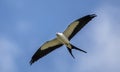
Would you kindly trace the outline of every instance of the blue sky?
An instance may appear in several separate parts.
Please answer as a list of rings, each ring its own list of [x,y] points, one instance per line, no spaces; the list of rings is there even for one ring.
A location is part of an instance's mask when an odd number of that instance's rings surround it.
[[[0,72],[54,72],[120,72],[120,56],[119,58],[120,52],[120,20],[120,7],[120,1],[118,0],[64,0],[32,0],[0,0]],[[81,17],[90,14],[94,14],[92,13],[97,14],[97,17],[95,18],[76,35],[71,41],[71,43],[80,48],[88,52],[87,54],[73,50],[73,54],[74,54],[76,58],[74,59],[71,57],[67,50],[65,46],[62,47],[54,51],[48,55],[36,62],[31,66],[30,67],[29,62],[32,56],[41,45],[45,42],[54,38],[56,34],[56,32],[63,32],[68,25],[73,21]]]

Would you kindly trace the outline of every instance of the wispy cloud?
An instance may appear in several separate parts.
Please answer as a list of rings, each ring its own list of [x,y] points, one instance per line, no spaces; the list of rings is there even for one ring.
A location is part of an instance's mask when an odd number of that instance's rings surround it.
[[[94,45],[96,45],[92,47],[95,47],[93,51],[86,56],[88,57],[83,57],[81,58],[79,63],[75,65],[74,69],[78,71],[75,72],[85,71],[83,72],[118,72],[120,71],[119,67],[120,63],[120,56],[119,58],[120,52],[119,53],[120,49],[120,38],[117,36],[120,36],[116,33],[112,33],[116,31],[114,29],[115,25],[120,23],[120,21],[116,20],[117,18],[115,20],[114,14],[116,13],[115,9],[116,10],[119,12],[117,8],[113,6],[103,5],[96,11],[98,12],[96,12],[98,16],[96,20],[97,20],[95,25],[94,27],[94,31],[93,35]],[[115,13],[113,12],[114,10],[115,12]],[[112,24],[115,23],[116,23],[116,24]]]
[[[10,40],[4,37],[0,37],[0,69],[1,67],[0,72],[17,72],[17,67],[15,59],[16,55],[17,57],[19,52],[18,49],[17,44],[16,44]]]

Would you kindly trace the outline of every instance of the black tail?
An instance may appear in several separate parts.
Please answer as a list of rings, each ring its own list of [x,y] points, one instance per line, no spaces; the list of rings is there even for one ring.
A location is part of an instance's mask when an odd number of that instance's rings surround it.
[[[71,44],[73,50],[74,49],[81,51],[85,53],[87,53],[87,52],[83,50],[78,48]]]
[[[72,57],[75,58],[72,53],[72,50],[73,49],[75,49],[81,51],[85,53],[87,53],[87,52],[83,50],[78,48],[71,44],[72,47],[72,49],[68,48],[67,46],[67,48]]]
[[[68,50],[72,57],[75,58],[72,53],[72,49],[71,49],[67,47]]]

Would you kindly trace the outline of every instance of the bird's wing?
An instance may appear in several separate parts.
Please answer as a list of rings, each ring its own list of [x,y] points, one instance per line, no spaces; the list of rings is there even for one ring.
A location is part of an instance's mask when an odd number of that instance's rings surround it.
[[[54,50],[58,48],[59,46],[60,48],[63,44],[60,43],[57,39],[56,37],[55,39],[48,41],[41,46],[35,53],[32,57],[31,62],[30,60],[30,64],[34,63],[36,61],[49,53]]]
[[[77,31],[79,31],[93,18],[97,16],[94,14],[90,14],[92,15],[87,15],[71,23],[63,33],[69,40],[77,33],[79,32]]]

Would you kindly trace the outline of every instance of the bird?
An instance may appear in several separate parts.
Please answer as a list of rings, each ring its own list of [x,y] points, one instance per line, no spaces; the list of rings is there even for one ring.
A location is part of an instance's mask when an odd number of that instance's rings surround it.
[[[74,21],[68,26],[64,32],[57,32],[56,34],[56,38],[55,38],[44,43],[34,54],[31,59],[29,63],[30,63],[31,66],[34,62],[35,62],[41,58],[45,56],[54,50],[59,48],[64,45],[66,46],[69,52],[73,58],[75,58],[72,53],[72,49],[74,49],[80,51],[84,53],[88,53],[87,52],[71,44],[70,41],[85,25],[95,17],[98,15],[94,14],[90,14],[85,16],[84,16]]]

